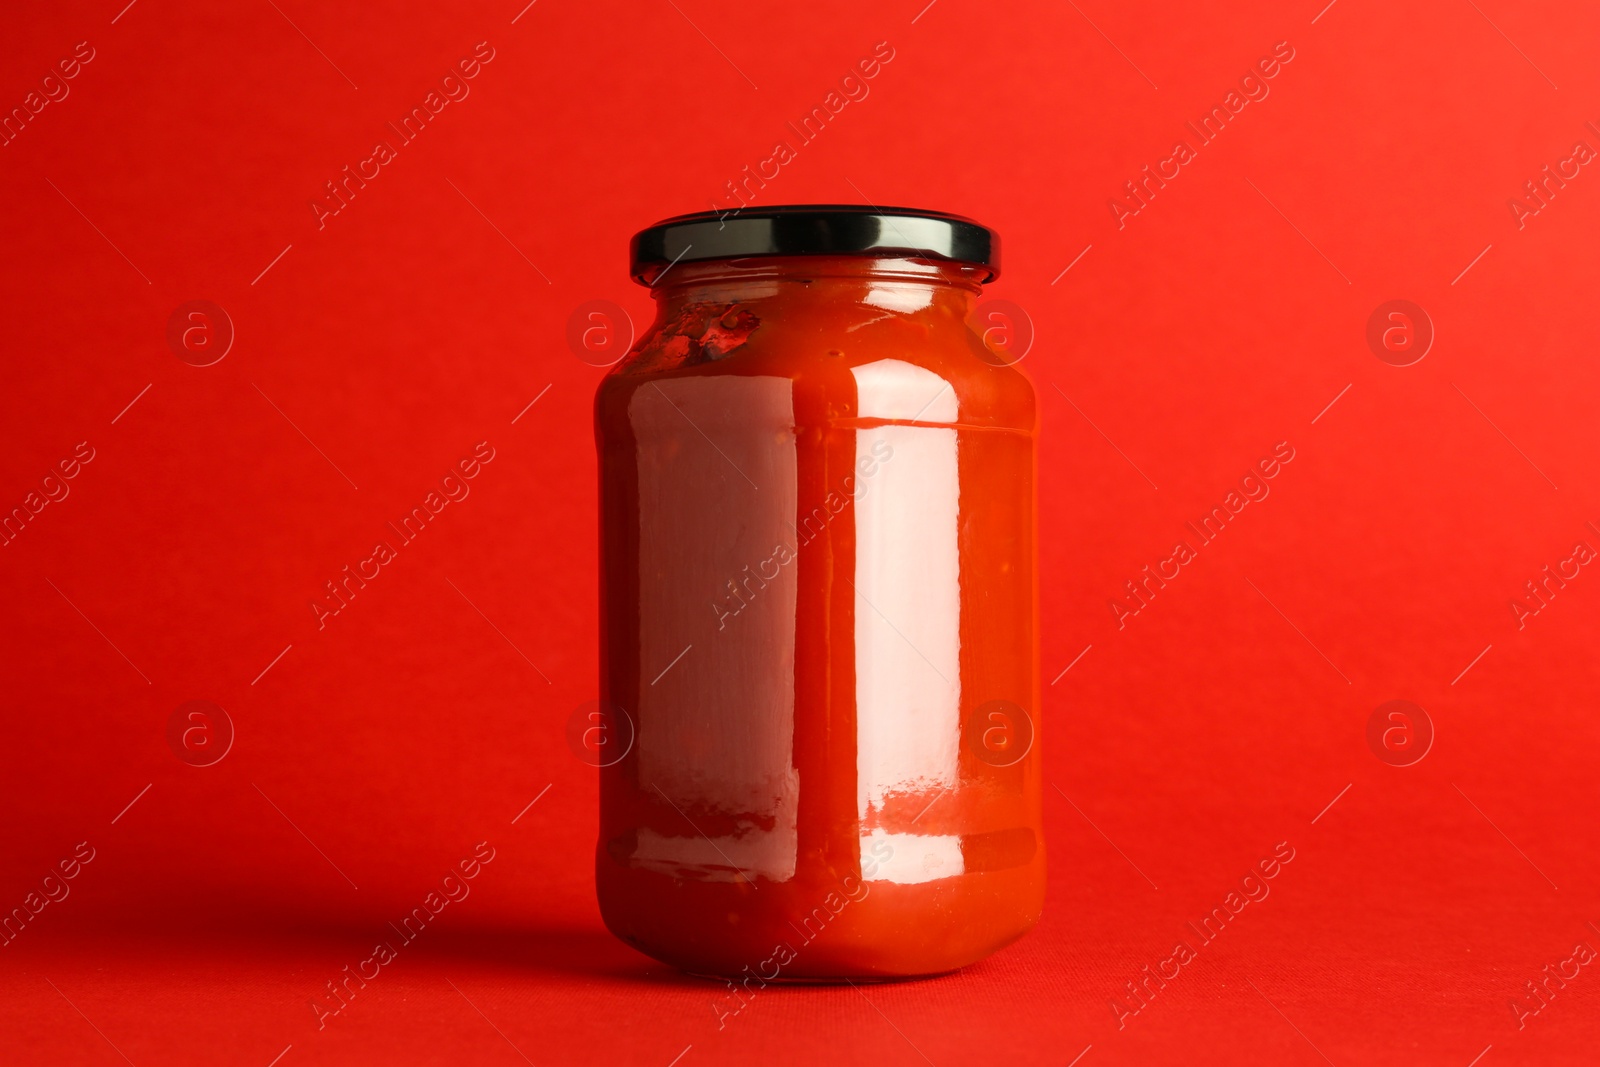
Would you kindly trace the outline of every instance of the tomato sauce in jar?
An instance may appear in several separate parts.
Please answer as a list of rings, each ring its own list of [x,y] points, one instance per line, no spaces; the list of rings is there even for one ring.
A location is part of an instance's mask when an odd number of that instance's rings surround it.
[[[960,216],[900,209],[819,206],[673,218],[634,237],[633,273],[656,297],[657,320],[600,385],[595,404],[602,516],[602,708],[626,751],[603,767],[596,872],[601,915],[618,938],[683,970],[760,982],[913,976],[946,972],[977,961],[1025,934],[1041,913],[1045,875],[1038,720],[1035,396],[1026,378],[973,327],[977,296],[999,269],[995,234]]]

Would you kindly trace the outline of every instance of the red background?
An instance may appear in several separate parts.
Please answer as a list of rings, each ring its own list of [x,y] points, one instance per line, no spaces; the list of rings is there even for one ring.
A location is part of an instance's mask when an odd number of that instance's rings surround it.
[[[1600,1033],[1600,977],[1587,967],[1521,1029],[1509,1003],[1582,940],[1599,946],[1594,645],[1600,581],[1585,568],[1520,630],[1509,602],[1581,540],[1599,546],[1594,293],[1600,178],[1585,167],[1520,229],[1506,202],[1600,123],[1599,17],[1582,5],[1474,2],[1175,5],[824,2],[763,10],[725,0],[323,7],[297,0],[219,5],[110,1],[11,10],[0,35],[0,102],[9,112],[83,39],[96,56],[0,155],[5,341],[0,503],[9,513],[82,440],[96,457],[0,554],[5,745],[0,750],[0,908],[9,913],[83,840],[96,857],[0,954],[0,1059],[7,1063],[617,1062],[1060,1063],[1591,1063]],[[882,40],[896,56],[757,200],[902,203],[972,214],[1004,234],[1006,271],[990,292],[1027,308],[1038,338],[1026,361],[1042,410],[1044,742],[1052,876],[1045,919],[1022,943],[956,976],[899,985],[768,990],[718,1030],[709,986],[639,956],[603,931],[591,893],[596,780],[564,744],[566,716],[596,693],[596,516],[590,400],[600,373],[567,348],[567,317],[586,300],[615,300],[645,323],[650,300],[626,279],[626,238],[658,217],[708,207]],[[1270,489],[1121,630],[1106,603],[1282,440],[1297,451]],[[497,451],[470,490],[320,632],[308,604],[482,440]],[[485,839],[497,851],[471,890],[320,1030],[308,1003]],[[1270,889],[1121,1029],[1110,1003],[1282,840],[1297,851]],[[496,52],[469,89],[320,230],[308,203],[485,39]],[[1120,231],[1106,203],[1283,40],[1295,59]],[[1421,363],[1388,366],[1363,339],[1373,309],[1399,297],[1424,307],[1438,335]],[[167,347],[168,316],[195,298],[222,305],[238,334],[222,362],[195,368]],[[1387,766],[1365,739],[1372,710],[1394,698],[1423,706],[1437,735],[1421,763]],[[237,735],[221,763],[193,768],[167,746],[167,720],[190,699],[223,706]]]

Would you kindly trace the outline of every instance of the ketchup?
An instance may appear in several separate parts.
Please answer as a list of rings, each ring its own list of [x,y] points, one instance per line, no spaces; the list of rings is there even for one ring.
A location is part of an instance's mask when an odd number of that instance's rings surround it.
[[[633,269],[657,299],[657,320],[600,385],[595,403],[602,514],[602,702],[627,753],[603,768],[596,868],[598,898],[607,927],[638,950],[690,972],[730,976],[728,1011],[767,981],[906,977],[945,972],[973,963],[1020,937],[1038,920],[1044,887],[1038,707],[1035,397],[1027,379],[974,328],[974,302],[997,268],[997,242],[989,231],[959,217],[888,208],[781,208],[721,226],[716,213],[667,221],[635,238]]]

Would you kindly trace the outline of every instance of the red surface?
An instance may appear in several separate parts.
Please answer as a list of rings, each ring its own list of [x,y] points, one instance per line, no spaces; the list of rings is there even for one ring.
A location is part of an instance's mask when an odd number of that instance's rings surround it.
[[[0,103],[13,108],[84,39],[95,56],[0,154],[6,351],[0,491],[9,510],[85,440],[95,456],[0,554],[5,625],[0,908],[18,908],[80,841],[95,855],[0,953],[0,1061],[18,1063],[612,1062],[1024,1062],[1341,1064],[1591,1063],[1600,1033],[1600,977],[1586,967],[1520,1029],[1510,1001],[1582,942],[1599,945],[1594,644],[1600,581],[1585,567],[1519,629],[1511,600],[1597,534],[1596,177],[1586,165],[1521,225],[1507,200],[1600,135],[1594,13],[1576,4],[1229,4],[1225,10],[1075,5],[792,5],[778,12],[721,2],[507,6],[186,5],[112,2],[12,10],[0,35]],[[568,712],[596,694],[596,535],[590,399],[597,376],[564,342],[572,309],[601,298],[647,313],[622,257],[633,228],[715,199],[883,40],[895,57],[769,184],[764,200],[912,203],[975,215],[1006,235],[1006,273],[991,291],[1028,309],[1038,337],[1025,365],[1042,395],[1044,743],[1052,882],[1043,924],[1023,942],[961,975],[912,984],[765,991],[718,1031],[711,987],[640,958],[601,930],[591,892],[596,779],[563,742]],[[1284,440],[1296,458],[1123,629],[1106,603]],[[1283,40],[1295,58],[1122,229],[1106,203]],[[495,450],[469,488],[320,630],[309,603],[484,440]],[[485,39],[495,58],[321,230],[309,202]],[[1121,1030],[1110,1003],[1282,841],[1295,858]],[[495,858],[320,1031],[309,1003],[485,841]],[[238,335],[225,359],[204,369],[178,360],[164,338],[174,308],[199,298],[225,307]],[[1422,362],[1395,368],[1367,348],[1367,317],[1392,298],[1426,308],[1438,335]],[[187,766],[167,744],[168,718],[191,699],[219,703],[237,728],[232,750],[212,767]],[[1425,707],[1437,734],[1421,763],[1391,767],[1367,746],[1368,717],[1394,698]]]

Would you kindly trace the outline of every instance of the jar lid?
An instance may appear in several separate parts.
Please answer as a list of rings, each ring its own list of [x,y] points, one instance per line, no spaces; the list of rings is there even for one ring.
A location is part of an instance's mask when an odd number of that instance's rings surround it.
[[[906,208],[853,205],[785,205],[734,212],[705,211],[667,219],[634,235],[630,248],[632,277],[643,285],[651,285],[675,263],[758,256],[838,255],[903,255],[964,263],[987,268],[987,282],[999,274],[999,235],[963,215]]]

